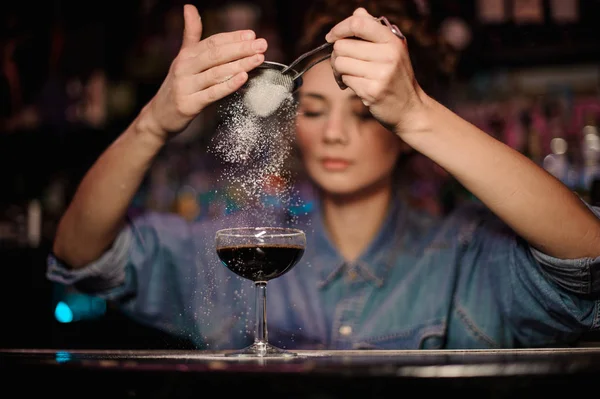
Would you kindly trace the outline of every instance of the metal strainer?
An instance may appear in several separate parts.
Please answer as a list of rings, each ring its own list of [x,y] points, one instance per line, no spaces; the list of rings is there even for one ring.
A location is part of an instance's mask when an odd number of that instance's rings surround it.
[[[265,61],[258,67],[254,76],[257,74],[263,75],[267,73],[268,77],[272,84],[277,84],[285,87],[290,92],[295,92],[302,84],[302,75],[311,68],[317,64],[331,57],[330,51],[310,63],[299,71],[292,69],[303,60],[311,56],[331,47],[334,44],[327,42],[303,54],[287,66],[283,64],[269,61]],[[390,23],[386,16],[382,16],[374,19],[386,25],[396,36],[402,40],[406,39],[397,26]],[[253,79],[251,74],[250,79]]]

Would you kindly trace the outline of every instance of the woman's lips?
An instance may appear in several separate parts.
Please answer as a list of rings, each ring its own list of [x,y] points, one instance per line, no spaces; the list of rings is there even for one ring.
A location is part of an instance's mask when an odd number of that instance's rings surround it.
[[[338,158],[322,158],[321,163],[326,170],[335,171],[341,171],[347,169],[351,164],[351,162],[347,160]]]

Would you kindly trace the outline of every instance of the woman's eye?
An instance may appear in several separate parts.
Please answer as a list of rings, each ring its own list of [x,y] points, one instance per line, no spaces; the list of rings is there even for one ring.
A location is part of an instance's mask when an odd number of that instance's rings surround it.
[[[361,112],[354,114],[361,120],[369,120],[373,119],[373,117],[371,113],[367,111],[368,112]]]
[[[302,115],[306,117],[317,117],[322,115],[322,112],[320,111],[313,111],[305,110],[301,112]]]

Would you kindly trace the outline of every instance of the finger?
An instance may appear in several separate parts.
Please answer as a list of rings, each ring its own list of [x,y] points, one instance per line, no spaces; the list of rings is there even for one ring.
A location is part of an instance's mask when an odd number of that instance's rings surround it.
[[[353,13],[354,16],[370,17],[372,18],[374,17],[370,14],[368,12],[364,7],[358,7]]]
[[[347,87],[342,80],[341,76],[336,70],[334,66],[335,65],[336,57],[335,53],[332,53],[330,60],[331,65],[334,77],[335,80],[341,90],[345,90]]]
[[[357,37],[367,41],[378,43],[383,43],[391,41],[395,36],[390,30],[390,29],[381,24],[371,17],[353,15],[335,25],[326,36],[325,39],[329,42],[334,42],[340,39],[352,37]]]
[[[181,47],[184,48],[190,47],[194,45],[200,41],[202,33],[202,24],[200,16],[196,7],[190,4],[186,4],[183,11],[184,17],[184,25],[183,38]]]
[[[191,100],[198,104],[197,112],[198,112],[208,105],[213,103],[233,93],[241,87],[248,79],[248,74],[245,72],[241,72],[226,81],[212,86],[207,89],[195,93],[190,96]]]
[[[334,70],[337,74],[342,75],[349,75],[353,76],[366,78],[371,79],[375,79],[380,72],[380,68],[376,68],[372,62],[365,61],[347,57],[338,56],[335,61]]]
[[[373,43],[362,40],[346,39],[341,39],[334,42],[333,53],[337,56],[341,56],[359,59],[366,61],[386,61],[390,59],[390,54],[391,50],[388,44]]]
[[[354,91],[356,95],[360,98],[364,105],[368,107],[374,102],[374,98],[371,97],[368,93],[368,88],[372,81],[366,78],[349,75],[343,75],[342,79],[345,85]]]
[[[201,72],[213,67],[237,60],[243,58],[257,54],[263,54],[266,50],[268,46],[266,40],[261,38],[251,41],[247,41],[227,44],[209,49],[195,57],[195,62],[198,68],[195,72]]]
[[[225,44],[220,46],[216,46],[208,48],[203,52],[190,57],[180,57],[174,67],[174,72],[176,75],[183,76],[195,74],[203,72],[213,67],[224,64],[257,54],[262,54],[266,48],[266,41],[263,39],[239,42]]]
[[[193,91],[199,91],[228,80],[242,72],[248,72],[261,64],[264,60],[264,54],[255,54],[255,55],[225,64],[214,67],[202,73],[195,75],[196,78],[195,83],[191,89]]]
[[[238,30],[240,31],[224,32],[215,34],[199,42],[194,50],[194,55],[202,53],[211,49],[216,48],[228,44],[242,42],[252,40],[256,38],[255,32],[251,30]]]

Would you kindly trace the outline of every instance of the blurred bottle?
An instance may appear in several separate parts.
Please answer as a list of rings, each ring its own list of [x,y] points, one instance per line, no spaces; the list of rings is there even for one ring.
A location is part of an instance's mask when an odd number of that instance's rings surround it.
[[[543,111],[542,113],[545,120],[546,132],[550,139],[549,147],[550,153],[544,157],[543,163],[543,167],[561,181],[568,186],[575,189],[578,184],[579,175],[573,167],[569,155],[570,146],[566,138],[566,130],[564,126],[565,113],[557,99],[551,97],[545,101],[542,107]]]
[[[542,166],[543,160],[543,152],[540,132],[534,127],[533,122],[532,109],[524,109],[520,115],[520,121],[523,127],[524,135],[524,143],[521,152],[537,164]]]
[[[567,152],[568,148],[568,143],[563,137],[556,137],[551,140],[550,146],[551,148],[551,153],[545,156],[543,160],[543,168],[554,176],[568,186],[572,186],[573,184],[572,180],[573,176]]]
[[[575,192],[583,199],[589,203],[596,203],[600,201],[598,184],[597,180],[600,180],[600,136],[598,130],[598,123],[594,121],[590,118],[586,116],[584,125],[579,134],[575,134],[569,135],[567,144],[566,159],[567,164],[566,173],[561,180],[571,189]],[[548,170],[547,166],[552,166],[553,170],[556,170],[556,158],[545,159],[545,168]]]
[[[598,127],[596,123],[585,126],[582,130],[581,146],[582,162],[582,175],[581,177],[582,193],[585,199],[589,202],[598,202],[597,198],[592,199],[591,196],[593,191],[592,186],[598,183],[594,183],[600,176],[600,171],[599,166],[600,162],[600,138],[598,132]]]
[[[32,248],[36,248],[40,245],[42,234],[42,208],[40,200],[36,199],[32,199],[27,205],[27,222],[26,231],[27,241],[27,245]]]

